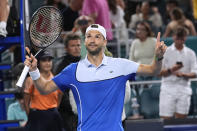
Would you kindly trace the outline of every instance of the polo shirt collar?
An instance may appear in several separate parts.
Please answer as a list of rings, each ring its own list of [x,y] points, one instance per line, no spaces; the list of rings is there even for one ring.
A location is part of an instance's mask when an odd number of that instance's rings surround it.
[[[177,50],[175,46],[175,43],[173,43],[172,46],[172,50]],[[183,45],[183,50],[182,48],[181,52],[185,52],[185,45]]]
[[[95,65],[91,64],[87,57],[87,54],[84,60],[84,62],[87,67],[91,67]],[[103,59],[101,64],[100,65],[100,66],[105,65],[107,65],[108,61],[106,56],[105,55],[104,53],[103,55]]]

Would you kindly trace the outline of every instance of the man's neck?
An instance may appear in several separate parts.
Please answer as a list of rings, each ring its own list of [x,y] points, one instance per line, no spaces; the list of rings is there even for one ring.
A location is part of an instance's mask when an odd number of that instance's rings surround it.
[[[87,57],[87,58],[91,64],[95,65],[97,67],[101,64],[104,56],[102,55],[104,54],[99,53],[101,54],[95,55],[88,54]]]
[[[176,49],[180,51],[182,50],[184,46],[182,45],[177,45],[175,44]]]

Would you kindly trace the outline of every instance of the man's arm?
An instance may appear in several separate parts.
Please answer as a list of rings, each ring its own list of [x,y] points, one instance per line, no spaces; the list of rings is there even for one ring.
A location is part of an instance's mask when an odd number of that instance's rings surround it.
[[[31,54],[30,58],[29,56],[26,56],[26,59],[24,63],[29,67],[30,67],[30,75],[32,79],[34,82],[35,87],[38,89],[41,94],[48,94],[58,89],[57,85],[55,84],[53,80],[47,81],[40,76],[39,70],[37,68],[37,59]],[[26,51],[27,51],[29,55],[30,53],[30,52],[29,48],[26,47]]]
[[[159,74],[162,66],[162,59],[165,52],[167,48],[167,47],[162,40],[162,42],[160,42],[160,31],[157,36],[157,41],[155,51],[155,58],[152,63],[151,65],[140,64],[137,71],[137,74],[142,75],[155,75]]]
[[[162,69],[159,75],[165,77],[170,76],[168,75],[176,74],[174,73],[183,67],[183,65],[181,64],[175,64],[170,68],[166,69]]]
[[[55,84],[53,80],[47,81],[41,77],[39,79],[35,80],[34,79],[34,84],[37,89],[38,89],[41,94],[48,94],[58,89],[59,89],[56,84]]]
[[[140,64],[138,68],[137,73],[139,75],[155,75],[159,74],[159,73],[161,69],[162,64],[162,60],[157,61],[159,60],[153,60],[152,64],[150,65]]]

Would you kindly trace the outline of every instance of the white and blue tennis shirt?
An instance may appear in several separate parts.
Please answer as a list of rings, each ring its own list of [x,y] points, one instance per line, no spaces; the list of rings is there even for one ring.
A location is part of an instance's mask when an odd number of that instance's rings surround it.
[[[80,131],[123,131],[121,119],[124,101],[126,80],[131,80],[135,78],[136,72],[139,64],[129,60],[120,58],[113,58],[105,56],[104,57],[100,66],[96,67],[88,61],[87,57],[83,60],[79,61],[78,63],[74,63],[65,68],[62,72],[53,78],[53,80],[59,88],[63,91],[67,88],[71,89],[74,95],[77,106],[78,114],[78,126],[77,130]]]

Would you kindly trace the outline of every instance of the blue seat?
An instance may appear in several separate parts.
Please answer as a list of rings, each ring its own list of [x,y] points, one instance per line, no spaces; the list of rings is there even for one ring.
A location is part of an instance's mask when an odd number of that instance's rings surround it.
[[[141,113],[144,117],[146,119],[159,118],[159,100],[160,88],[160,84],[154,84],[149,88],[145,88],[140,96],[140,109]]]
[[[197,82],[195,81],[193,82],[191,82],[192,95],[191,98],[191,104],[190,108],[189,115],[194,116],[196,116],[197,114]]]

